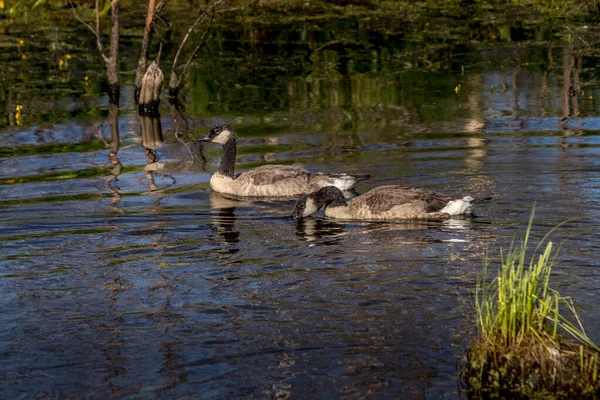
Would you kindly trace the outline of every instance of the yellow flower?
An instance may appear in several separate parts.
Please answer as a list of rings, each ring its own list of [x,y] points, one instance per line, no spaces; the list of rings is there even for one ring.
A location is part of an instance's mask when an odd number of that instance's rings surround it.
[[[5,0],[0,0],[0,9],[4,9],[5,8],[4,1]]]
[[[66,54],[65,57],[68,61],[69,60],[73,57],[69,54]]]
[[[459,94],[461,86],[461,84],[458,84],[455,88],[454,90],[456,94]]]
[[[23,44],[25,43],[23,39],[19,39],[18,42],[19,46],[25,45]]]
[[[23,54],[21,56],[22,60],[25,60],[29,57],[27,55]]]
[[[64,60],[60,59],[58,61],[58,65],[59,69],[61,69],[62,70],[64,66],[65,63]]]
[[[22,126],[21,113],[23,106],[22,105],[18,105],[16,106],[15,121],[17,125],[18,126]]]

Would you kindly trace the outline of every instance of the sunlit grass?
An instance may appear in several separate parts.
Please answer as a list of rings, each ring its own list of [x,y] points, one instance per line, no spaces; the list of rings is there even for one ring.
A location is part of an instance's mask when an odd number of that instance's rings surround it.
[[[587,395],[598,392],[598,369],[599,347],[588,338],[571,298],[562,296],[550,286],[550,278],[557,259],[557,251],[553,243],[547,240],[555,227],[541,241],[530,256],[530,236],[534,214],[533,210],[524,237],[518,244],[513,243],[507,253],[500,251],[498,275],[490,281],[488,273],[491,260],[486,257],[484,270],[477,281],[475,301],[480,338],[470,349],[463,377],[470,392],[478,394],[503,395],[516,392],[526,395],[533,393],[546,392],[560,397]]]

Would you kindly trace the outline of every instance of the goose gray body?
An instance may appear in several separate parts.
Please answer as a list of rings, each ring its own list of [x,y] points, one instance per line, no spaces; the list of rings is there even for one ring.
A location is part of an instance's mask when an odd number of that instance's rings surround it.
[[[223,145],[224,153],[219,170],[211,177],[210,184],[212,190],[221,193],[241,197],[298,197],[304,194],[316,191],[324,186],[334,186],[344,191],[350,190],[360,181],[368,178],[368,175],[361,175],[312,173],[301,167],[285,165],[266,165],[249,170],[236,175],[234,173],[237,143],[235,133],[232,128],[227,125],[221,125],[214,128],[198,140],[211,142]]]
[[[472,214],[473,198],[468,196],[458,199],[431,191],[394,185],[387,185],[374,188],[364,194],[347,201],[339,190],[333,187],[326,187],[307,195],[303,196],[298,200],[294,213],[294,218],[302,218],[317,212],[320,208],[325,207],[324,213],[327,218],[350,220],[364,220],[368,221],[385,220],[419,219],[438,220],[446,219],[456,215]]]

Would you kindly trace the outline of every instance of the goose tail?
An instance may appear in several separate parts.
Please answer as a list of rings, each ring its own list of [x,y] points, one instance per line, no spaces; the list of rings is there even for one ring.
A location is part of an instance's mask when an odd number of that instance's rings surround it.
[[[492,198],[491,196],[487,196],[487,197],[474,198],[471,202],[471,203],[476,204],[478,204],[492,200]]]
[[[461,199],[457,199],[449,201],[446,205],[440,212],[449,214],[450,216],[467,215],[472,215],[474,206],[481,203],[493,199],[489,197],[474,198],[470,196],[466,196]]]
[[[370,178],[370,174],[342,174],[328,174],[334,180],[333,185],[337,187],[343,191],[349,191],[353,189],[359,182],[366,180]]]

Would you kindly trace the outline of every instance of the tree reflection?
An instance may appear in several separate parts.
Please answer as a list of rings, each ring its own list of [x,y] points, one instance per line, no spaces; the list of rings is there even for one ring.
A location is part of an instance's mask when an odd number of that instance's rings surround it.
[[[108,158],[113,167],[111,174],[105,181],[105,186],[112,195],[111,203],[111,207],[120,214],[124,214],[125,210],[117,205],[121,199],[121,195],[118,188],[115,186],[122,171],[123,167],[117,155],[120,148],[120,135],[118,121],[119,108],[117,97],[116,101],[111,101],[109,105],[108,123],[111,136],[109,147],[110,148]]]
[[[579,139],[582,133],[581,129],[571,129],[569,122],[571,118],[577,119],[580,113],[579,106],[579,96],[581,93],[581,82],[580,75],[582,67],[582,63],[581,56],[577,56],[577,61],[573,53],[573,47],[565,47],[563,50],[563,62],[562,113],[560,126],[563,134],[560,141],[562,150],[572,146],[578,146]],[[571,144],[568,138],[572,136],[577,136],[577,143]]]
[[[150,191],[153,192],[158,188],[155,182],[153,172],[161,168],[161,166],[158,162],[159,158],[155,150],[162,145],[163,141],[162,127],[161,122],[160,115],[147,115],[139,114],[142,142],[142,146],[147,158],[147,163],[144,168],[144,172],[147,179]]]
[[[169,100],[169,106],[172,119],[175,138],[188,150],[188,153],[193,163],[200,163],[200,170],[206,171],[206,163],[207,161],[203,151],[203,143],[196,140],[189,135],[190,129],[193,128],[193,121],[187,114],[183,103],[176,97],[171,97]]]

